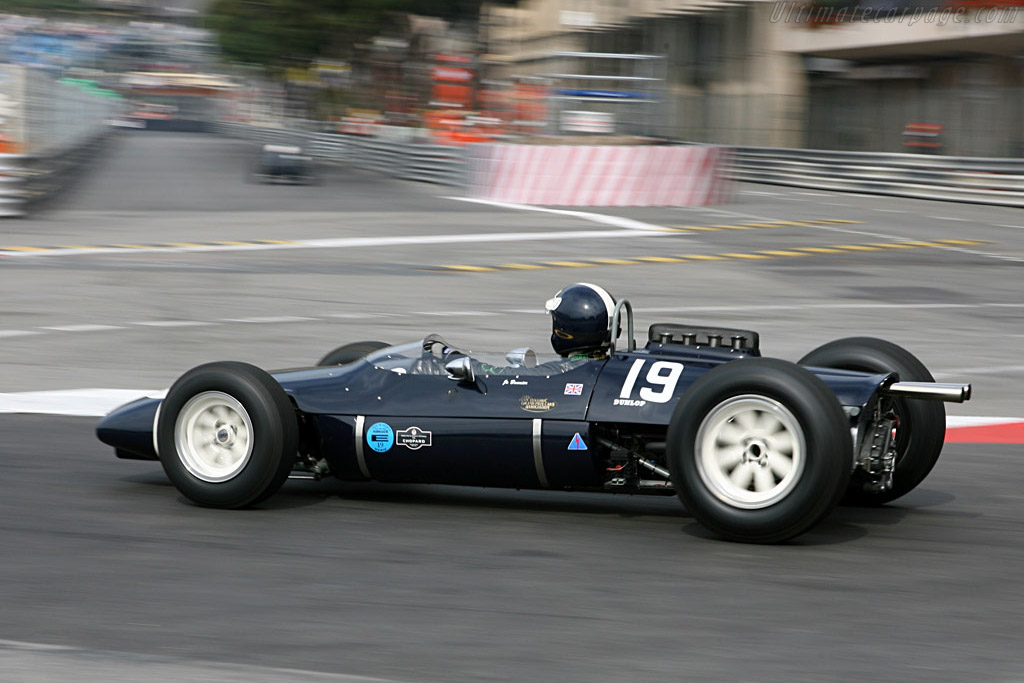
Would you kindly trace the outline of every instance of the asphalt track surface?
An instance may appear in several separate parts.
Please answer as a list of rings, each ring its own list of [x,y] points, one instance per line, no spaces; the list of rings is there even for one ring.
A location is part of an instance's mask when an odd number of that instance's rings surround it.
[[[1021,622],[1024,500],[1020,445],[949,444],[935,471],[919,489],[881,510],[841,508],[823,525],[792,543],[775,547],[743,546],[710,539],[674,499],[293,481],[258,510],[227,512],[196,508],[179,497],[156,464],[119,461],[92,436],[95,419],[36,415],[0,415],[0,681],[353,681],[363,677],[410,683],[452,681],[1017,681],[1024,677]],[[216,137],[129,133],[57,207],[38,218],[0,223],[3,245],[27,247],[267,241],[268,249],[0,256],[2,393],[80,388],[159,389],[196,363],[230,357],[271,368],[307,364],[340,343],[362,339],[405,341],[436,331],[472,349],[544,348],[547,320],[536,312],[559,286],[579,279],[603,283],[635,304],[641,329],[658,320],[684,319],[758,328],[765,354],[794,359],[821,342],[851,334],[879,335],[908,346],[942,379],[974,381],[976,399],[948,411],[958,415],[1024,416],[1019,348],[1024,335],[1024,216],[1011,209],[803,191],[767,186],[741,185],[732,203],[714,209],[600,210],[660,227],[712,227],[675,233],[620,229],[569,216],[491,207],[446,199],[443,190],[331,167],[317,188],[245,185],[245,145]],[[589,267],[544,264],[686,253],[708,256],[769,251],[803,254]],[[268,241],[406,237],[397,243],[296,249]],[[983,241],[983,245],[846,250],[844,245],[946,239]],[[440,265],[525,262],[538,269],[436,274]],[[802,224],[745,230],[713,227],[771,221]],[[507,242],[482,243],[480,234],[521,235]],[[465,239],[430,245],[423,237],[461,234]],[[860,221],[808,226],[821,218]]]

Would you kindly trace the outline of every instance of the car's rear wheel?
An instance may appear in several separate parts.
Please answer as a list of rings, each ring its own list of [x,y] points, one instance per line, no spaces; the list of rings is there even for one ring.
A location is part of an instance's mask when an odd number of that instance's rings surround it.
[[[162,465],[168,477],[181,493],[197,504],[211,507],[238,508],[254,505],[276,492],[285,481],[295,461],[298,444],[298,427],[293,406],[281,386],[266,372],[249,364],[234,362],[218,362],[200,366],[187,372],[173,384],[160,407],[157,429],[157,441]]]
[[[920,484],[933,468],[941,454],[945,433],[945,409],[941,402],[900,398],[893,401],[893,411],[898,419],[896,446],[897,453],[892,487],[882,492],[872,491],[868,475],[859,469],[854,473],[844,502],[855,505],[881,505],[906,494]],[[921,361],[904,348],[884,340],[867,337],[855,337],[833,341],[811,351],[798,362],[802,365],[877,373],[897,372],[901,381],[933,382],[934,378]]]
[[[375,341],[363,341],[344,345],[333,350],[327,354],[317,362],[317,366],[323,366],[342,365],[357,361],[369,354],[380,349],[391,346],[385,342]]]
[[[758,358],[728,362],[702,376],[683,396],[672,417],[667,436],[667,453],[673,483],[685,507],[706,527],[729,540],[757,543],[776,543],[795,537],[817,524],[833,509],[846,487],[852,460],[852,447],[843,411],[831,389],[811,373],[785,361]]]

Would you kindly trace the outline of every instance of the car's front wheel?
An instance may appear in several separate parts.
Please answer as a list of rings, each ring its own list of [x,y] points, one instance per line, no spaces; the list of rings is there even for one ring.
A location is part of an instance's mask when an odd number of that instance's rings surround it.
[[[226,508],[239,508],[254,505],[276,492],[287,478],[296,458],[298,443],[298,426],[293,406],[281,386],[266,372],[252,365],[236,362],[219,362],[199,366],[187,372],[173,384],[161,405],[157,428],[157,441],[161,463],[170,480],[182,494],[199,505]]]
[[[730,540],[757,543],[780,543],[811,529],[834,508],[847,485],[852,461],[852,445],[843,411],[832,390],[813,374],[789,362],[756,358],[728,362],[706,373],[687,391],[676,408],[667,435],[667,454],[674,485],[684,505],[702,525]]]

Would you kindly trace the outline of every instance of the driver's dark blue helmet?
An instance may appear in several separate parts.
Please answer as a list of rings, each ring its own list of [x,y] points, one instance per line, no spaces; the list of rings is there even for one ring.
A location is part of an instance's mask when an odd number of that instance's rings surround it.
[[[575,283],[564,288],[546,303],[546,309],[552,317],[552,332],[551,341],[553,349],[562,356],[574,354],[589,354],[606,350],[610,346],[611,336],[610,330],[615,304],[614,298],[602,287],[587,283]]]

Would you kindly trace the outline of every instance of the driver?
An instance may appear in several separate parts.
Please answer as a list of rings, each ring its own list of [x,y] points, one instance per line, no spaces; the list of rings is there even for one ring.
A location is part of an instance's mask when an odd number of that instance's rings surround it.
[[[562,289],[551,299],[547,301],[545,307],[552,319],[552,347],[560,356],[572,360],[594,358],[606,358],[612,336],[611,327],[615,305],[615,300],[608,291],[599,286],[587,283],[575,283]]]

